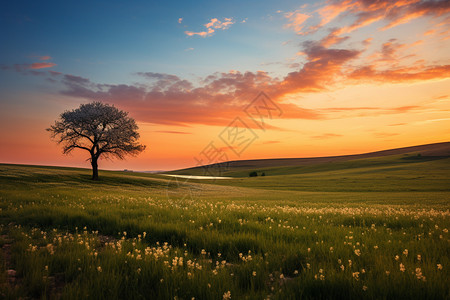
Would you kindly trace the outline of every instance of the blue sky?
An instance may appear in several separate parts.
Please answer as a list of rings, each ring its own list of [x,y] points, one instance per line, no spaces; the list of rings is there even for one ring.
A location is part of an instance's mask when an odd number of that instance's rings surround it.
[[[260,63],[279,61],[280,51],[295,53],[295,49],[283,49],[282,42],[287,41],[292,33],[282,30],[282,18],[276,11],[282,9],[289,9],[299,4],[252,1],[199,1],[194,3],[182,1],[162,2],[136,1],[79,1],[75,2],[59,1],[34,2],[29,1],[10,1],[3,12],[1,20],[2,34],[7,42],[1,48],[2,63],[29,61],[36,62],[36,56],[51,55],[53,61],[58,61],[57,71],[88,77],[94,80],[112,83],[134,80],[132,73],[149,70],[185,76],[202,76],[214,72],[235,69],[256,71],[261,68]],[[212,17],[222,18],[233,18],[235,23],[227,30],[219,30],[212,37],[202,38],[197,36],[189,37],[184,32],[188,30],[201,31]],[[178,18],[183,18],[182,22],[178,24]]]

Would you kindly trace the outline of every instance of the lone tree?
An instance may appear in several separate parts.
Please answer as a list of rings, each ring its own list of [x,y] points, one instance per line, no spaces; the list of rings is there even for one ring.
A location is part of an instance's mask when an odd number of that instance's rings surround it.
[[[128,116],[128,113],[120,110],[113,106],[99,102],[91,102],[93,103],[83,104],[78,108],[70,111],[66,111],[61,114],[58,120],[46,130],[50,132],[52,137],[59,144],[63,144],[63,153],[67,154],[78,148],[89,152],[93,172],[92,179],[97,181],[98,177],[98,160],[100,157],[105,158],[113,158],[123,159],[127,155],[137,155],[145,149],[145,146],[138,143],[139,136],[138,127],[134,119]]]

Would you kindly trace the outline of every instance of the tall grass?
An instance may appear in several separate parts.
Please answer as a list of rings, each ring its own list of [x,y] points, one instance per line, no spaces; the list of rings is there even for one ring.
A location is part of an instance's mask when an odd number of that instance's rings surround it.
[[[169,188],[180,190],[167,196],[168,181],[156,176],[103,172],[101,182],[90,182],[87,170],[2,165],[0,169],[0,200],[1,262],[0,291],[3,298],[123,299],[128,298],[169,299],[246,299],[308,299],[327,298],[444,299],[450,297],[448,282],[450,265],[448,193],[437,185],[434,190],[361,193],[352,191],[336,192],[310,192],[213,185],[190,182]],[[186,191],[192,191],[193,198],[183,196]],[[8,274],[7,270],[16,270],[15,276]],[[390,180],[385,186],[396,184]]]

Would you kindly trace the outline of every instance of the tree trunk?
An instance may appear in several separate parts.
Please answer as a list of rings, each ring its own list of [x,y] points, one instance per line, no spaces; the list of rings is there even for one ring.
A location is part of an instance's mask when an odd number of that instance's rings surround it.
[[[98,166],[97,159],[96,157],[92,157],[91,160],[92,169],[93,171],[92,176],[92,180],[98,180]]]

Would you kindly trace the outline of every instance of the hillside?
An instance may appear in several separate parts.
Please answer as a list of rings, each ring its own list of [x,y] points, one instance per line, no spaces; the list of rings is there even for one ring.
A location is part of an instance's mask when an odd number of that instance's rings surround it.
[[[231,161],[211,166],[202,166],[166,172],[170,174],[187,175],[209,175],[204,171],[209,168],[213,173],[220,169],[220,174],[214,174],[218,176],[243,177],[247,177],[249,173],[256,170],[260,176],[263,172],[267,175],[275,175],[298,174],[308,172],[314,172],[318,170],[323,170],[348,168],[356,165],[357,167],[382,164],[384,165],[402,162],[408,163],[415,162],[435,160],[450,157],[450,142],[444,142],[430,144],[392,149],[361,154],[323,157],[299,158],[258,159],[254,160],[243,160]],[[385,158],[378,161],[377,158]],[[350,163],[355,161],[355,164]]]

